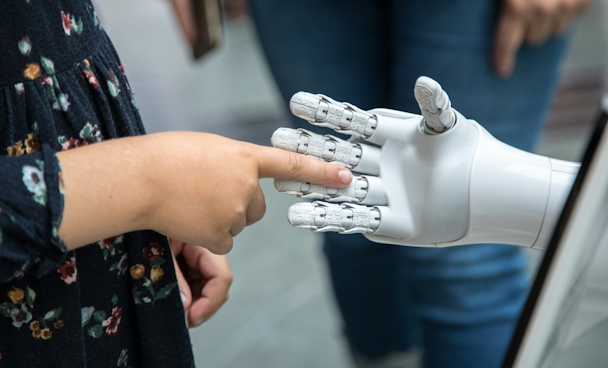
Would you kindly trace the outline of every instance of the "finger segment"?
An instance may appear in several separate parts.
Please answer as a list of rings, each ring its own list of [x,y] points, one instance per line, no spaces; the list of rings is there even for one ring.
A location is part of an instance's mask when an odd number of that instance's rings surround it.
[[[359,176],[355,176],[348,187],[339,189],[290,179],[275,179],[275,188],[281,193],[295,195],[302,198],[321,199],[330,202],[349,202],[359,204],[382,205],[387,205],[387,200],[386,195],[382,187],[380,179],[375,177]]]
[[[373,114],[362,110],[348,103],[341,103],[323,95],[316,95],[305,92],[297,92],[291,99],[290,104],[290,108],[293,114],[308,121],[314,125],[331,128],[340,133],[356,136],[364,139],[370,137],[374,132],[377,125],[377,120]]]
[[[322,136],[304,129],[299,129],[279,128],[273,134],[271,141],[272,146],[293,152],[304,154],[308,156],[314,157],[352,169],[364,174],[378,175],[379,169],[379,160],[380,148],[365,144],[354,143],[346,141],[331,135]]]
[[[449,97],[439,83],[430,78],[422,76],[418,78],[415,85],[414,92],[415,97],[418,103],[425,122],[425,133],[430,134],[439,134],[447,131],[452,128],[456,121],[456,116],[454,111],[451,107],[451,103]]]
[[[299,203],[290,207],[288,213],[288,220],[290,224],[296,227],[310,229],[317,232],[325,232],[332,231],[344,234],[363,233],[373,233],[380,225],[380,211],[376,208],[345,203],[340,205],[322,202],[314,202],[310,203]]]

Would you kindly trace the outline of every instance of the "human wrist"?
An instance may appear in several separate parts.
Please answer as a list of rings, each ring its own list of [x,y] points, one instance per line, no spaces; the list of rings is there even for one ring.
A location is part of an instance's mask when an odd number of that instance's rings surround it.
[[[64,185],[64,210],[63,217],[59,230],[59,235],[65,242],[70,250],[105,238],[136,230],[149,228],[149,212],[155,205],[154,183],[149,180],[157,166],[152,163],[154,158],[149,141],[145,135],[140,137],[121,138],[57,153],[62,169]]]

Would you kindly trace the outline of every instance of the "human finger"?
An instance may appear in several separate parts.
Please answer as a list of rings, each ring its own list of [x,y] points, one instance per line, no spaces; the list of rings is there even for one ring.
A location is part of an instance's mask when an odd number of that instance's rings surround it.
[[[229,295],[228,291],[232,281],[232,273],[226,257],[215,255],[203,248],[191,245],[188,245],[184,250],[183,259],[190,271],[189,278],[194,300],[187,313],[188,322],[191,327],[197,326],[210,318],[227,300]]]
[[[592,2],[587,0],[565,0],[560,9],[560,15],[556,21],[554,30],[555,34],[559,35],[563,35],[569,30],[572,23],[575,19],[586,11]]]
[[[172,0],[172,3],[181,28],[184,35],[188,43],[192,46],[196,41],[197,35],[197,31],[196,22],[194,18],[194,10],[192,5],[192,1],[188,0]]]
[[[265,213],[266,209],[265,198],[263,193],[260,187],[258,186],[252,197],[246,212],[246,226],[252,225],[262,219]]]
[[[170,243],[173,255],[173,259],[180,295],[184,310],[188,310],[190,306],[192,301],[192,297],[190,287],[177,261],[177,256],[181,253],[184,243],[171,238],[169,238]]]
[[[352,173],[348,169],[341,166],[328,163],[307,156],[270,147],[257,147],[255,152],[257,159],[260,178],[290,178],[322,185],[341,188],[348,186],[352,180]]]
[[[204,244],[197,244],[202,246],[217,255],[224,255],[228,253],[232,249],[233,245],[233,235],[229,232],[230,233],[220,234],[214,238],[214,240],[208,243]],[[241,231],[244,226],[244,222],[242,222],[242,226]],[[236,231],[237,229],[233,230]],[[237,235],[239,231],[238,230]]]
[[[575,16],[573,9],[562,8],[559,15],[556,18],[554,22],[553,31],[556,35],[562,35],[567,32]]]
[[[295,152],[318,158],[328,162],[333,162],[363,174],[378,175],[379,171],[379,160],[380,150],[378,147],[358,142],[349,142],[330,135],[323,136],[304,129],[279,128],[273,134],[271,140],[271,145],[288,151]]]
[[[555,23],[561,14],[560,13],[556,5],[546,5],[545,8],[536,10],[534,16],[528,21],[525,39],[527,44],[534,45],[541,45],[551,36]]]
[[[526,22],[523,16],[519,13],[506,8],[501,15],[498,21],[495,36],[493,52],[493,62],[496,72],[502,77],[506,78],[512,74],[515,64],[515,59],[518,51],[521,46],[525,36],[526,26]]]
[[[318,185],[307,182],[303,182],[291,179],[275,179],[275,188],[280,192],[286,194],[295,195],[302,198],[322,199],[329,202],[349,202],[358,204],[377,205],[387,205],[387,198],[380,179],[372,176],[355,176],[349,186],[341,189]]]

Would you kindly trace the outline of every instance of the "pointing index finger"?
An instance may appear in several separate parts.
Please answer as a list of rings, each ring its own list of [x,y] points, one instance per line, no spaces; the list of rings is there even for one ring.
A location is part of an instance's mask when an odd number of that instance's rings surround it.
[[[494,66],[499,75],[506,77],[510,76],[514,68],[515,60],[518,51],[524,40],[526,28],[526,22],[522,15],[506,7],[503,11],[499,19],[497,26],[494,44],[493,57]]]
[[[301,181],[309,182],[326,186],[339,188],[343,188],[349,185],[352,180],[352,173],[345,167],[329,163],[303,155],[271,147],[260,147],[257,151],[257,156],[260,178],[295,179]]]

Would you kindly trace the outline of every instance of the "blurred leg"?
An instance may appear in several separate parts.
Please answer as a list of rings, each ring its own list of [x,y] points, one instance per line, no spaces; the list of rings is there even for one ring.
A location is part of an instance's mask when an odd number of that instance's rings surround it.
[[[453,106],[469,118],[475,119],[500,140],[522,149],[531,150],[537,139],[553,90],[565,43],[564,39],[552,41],[540,48],[523,48],[519,54],[514,75],[508,80],[497,79],[490,63],[496,1],[466,0],[462,1],[436,0],[408,2],[394,0],[391,14],[394,26],[393,47],[395,54],[393,108],[414,112],[418,110],[412,91],[416,78],[422,74],[438,80],[450,96]],[[498,245],[473,245],[464,247],[441,249],[424,249],[408,248],[403,250],[403,266],[409,268],[416,309],[423,322],[425,357],[425,367],[430,368],[447,367],[490,368],[499,366],[527,293],[525,258],[520,248]]]
[[[365,0],[361,1],[337,0],[328,1],[318,0],[295,1],[289,0],[249,0],[252,13],[263,49],[282,96],[287,102],[295,92],[302,91],[325,94],[339,101],[348,101],[367,109],[388,104],[389,95],[390,59],[389,51],[388,26],[386,22],[386,0]],[[307,128],[315,127],[299,119],[294,118],[294,122]],[[323,128],[322,133],[327,134],[332,132]]]
[[[279,88],[287,102],[297,90],[326,94],[337,100],[350,102],[366,109],[389,104],[390,84],[390,39],[387,9],[385,1],[316,0],[312,1],[264,0],[250,0],[251,9],[266,56]],[[336,298],[344,320],[344,329],[352,348],[365,357],[378,357],[392,351],[404,351],[412,345],[416,335],[415,322],[408,302],[409,286],[403,282],[403,270],[396,260],[396,253],[400,251],[400,247],[372,244],[361,236],[343,236],[331,234],[326,237],[325,251],[327,255]],[[295,125],[324,134],[334,133],[326,129],[320,129],[294,117]]]

